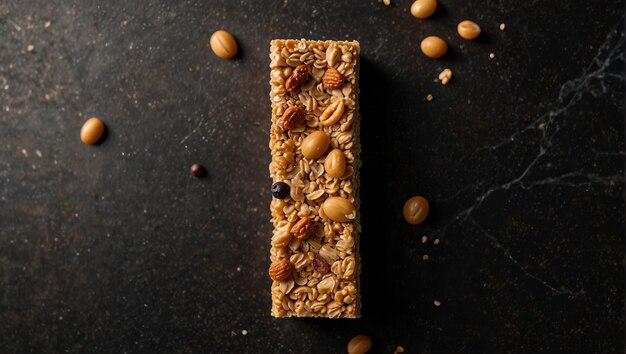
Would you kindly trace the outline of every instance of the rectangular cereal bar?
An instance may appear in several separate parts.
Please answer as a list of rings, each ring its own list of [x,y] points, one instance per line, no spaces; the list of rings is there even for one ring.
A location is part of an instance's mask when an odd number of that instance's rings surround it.
[[[271,88],[270,97],[272,108],[270,139],[272,159],[269,169],[273,180],[271,210],[274,229],[271,241],[271,262],[269,274],[273,281],[271,288],[272,302],[271,314],[275,317],[305,317],[356,318],[360,316],[360,259],[358,250],[360,227],[358,190],[360,158],[358,99],[359,43],[342,41],[272,40],[270,48]]]

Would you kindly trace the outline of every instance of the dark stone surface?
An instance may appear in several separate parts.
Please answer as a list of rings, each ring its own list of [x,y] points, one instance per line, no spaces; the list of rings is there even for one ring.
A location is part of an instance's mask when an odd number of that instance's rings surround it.
[[[390,8],[377,1],[88,1],[0,1],[0,353],[80,352],[91,353],[155,352],[276,353],[341,353],[352,335],[368,333],[375,343],[372,352],[389,353],[402,344],[409,353],[514,352],[618,353],[624,350],[624,46],[623,3],[619,1],[444,1],[434,18],[420,22],[409,15],[410,1],[395,0]],[[269,92],[268,50],[270,38],[358,39],[362,46],[363,184],[363,318],[356,320],[271,319],[267,271],[270,233],[268,162]],[[221,27],[235,34],[242,52],[236,61],[221,61],[207,47],[210,34]],[[424,226],[410,227],[401,218],[402,202],[414,193],[427,196],[433,211]],[[108,137],[96,147],[79,143],[81,122],[90,116],[100,116],[108,126]],[[419,54],[419,40],[429,34],[443,35],[452,49],[442,60],[430,60]],[[466,43],[455,34],[456,23],[469,17],[485,29],[479,41]],[[447,87],[432,81],[445,66],[453,70],[454,78]],[[208,167],[208,177],[196,180],[188,170],[197,161]],[[419,242],[423,233],[443,240],[439,247]]]

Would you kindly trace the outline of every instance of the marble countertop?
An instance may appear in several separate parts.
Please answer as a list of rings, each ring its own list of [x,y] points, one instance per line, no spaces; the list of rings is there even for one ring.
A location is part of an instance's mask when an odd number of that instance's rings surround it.
[[[624,351],[624,171],[626,151],[624,144],[624,7],[621,1],[441,1],[437,13],[429,20],[416,20],[409,13],[410,1],[394,0],[388,8],[379,1],[65,1],[15,1],[0,4],[0,353],[82,352],[93,353],[340,353],[353,335],[368,334],[374,342],[372,353],[392,353],[399,344],[409,353],[615,353]],[[286,38],[353,39],[361,42],[362,186],[363,317],[357,320],[271,319],[268,271],[271,230],[269,207],[269,40]],[[235,61],[222,61],[207,47],[211,33],[224,28],[237,38],[242,52]],[[427,222],[416,227],[403,222],[401,209],[405,200],[416,193],[428,197],[432,209]],[[108,136],[97,146],[82,145],[78,137],[82,122],[93,115],[104,119]],[[440,61],[426,58],[419,51],[419,40],[434,33],[446,39],[451,49]],[[476,42],[463,41],[456,33],[457,22],[472,18],[484,28]],[[207,179],[192,178],[188,168],[197,161],[208,167]],[[453,79],[445,87],[435,80],[443,68],[453,69]]]

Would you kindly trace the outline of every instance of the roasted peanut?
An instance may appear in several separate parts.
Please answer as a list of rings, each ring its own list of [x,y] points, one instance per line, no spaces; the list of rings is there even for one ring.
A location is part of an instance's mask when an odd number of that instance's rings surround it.
[[[324,163],[324,167],[326,172],[331,176],[336,178],[340,178],[345,172],[346,165],[346,161],[344,153],[339,149],[333,149],[326,157]]]
[[[348,200],[344,198],[340,197],[330,197],[324,201],[321,207],[323,209],[323,213],[330,219],[337,222],[350,222],[354,220],[356,216],[356,211],[353,204]]]
[[[304,157],[310,160],[316,159],[323,155],[327,150],[330,143],[330,138],[326,132],[317,130],[309,135],[303,140],[301,145],[302,153]]]

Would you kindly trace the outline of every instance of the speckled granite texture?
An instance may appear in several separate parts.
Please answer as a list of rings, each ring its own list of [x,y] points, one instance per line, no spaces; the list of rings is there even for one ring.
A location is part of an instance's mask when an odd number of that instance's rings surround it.
[[[623,2],[617,1],[444,1],[433,18],[422,22],[409,15],[410,1],[395,0],[390,8],[377,1],[88,1],[0,1],[0,352],[171,353],[338,353],[353,335],[364,333],[373,337],[373,353],[390,353],[400,344],[410,353],[616,353],[624,351],[624,52]],[[362,45],[361,90],[362,114],[363,318],[356,320],[271,319],[267,272],[270,225],[267,133],[269,129],[269,40],[282,38],[357,39]],[[221,27],[235,34],[242,53],[235,61],[221,61],[207,48],[210,34]],[[424,225],[412,228],[402,220],[401,209],[406,197],[422,193],[431,201],[431,215]],[[110,131],[99,146],[83,146],[79,139],[80,124],[90,116],[102,117]],[[419,53],[419,39],[435,33],[448,40],[451,50],[442,60],[429,60]],[[481,24],[485,33],[477,42],[465,42],[456,35],[456,24],[467,17]],[[208,166],[207,179],[191,178],[188,167],[196,161]],[[444,67],[451,67],[454,77],[447,87],[433,81]],[[423,234],[442,239],[440,246],[420,243]]]

